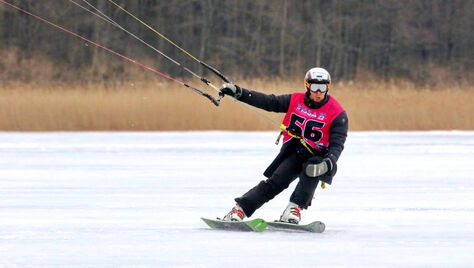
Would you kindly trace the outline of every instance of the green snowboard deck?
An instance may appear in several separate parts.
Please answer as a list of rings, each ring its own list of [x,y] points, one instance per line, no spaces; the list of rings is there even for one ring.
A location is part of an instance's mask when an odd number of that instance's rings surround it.
[[[267,227],[267,223],[262,219],[256,219],[245,221],[238,222],[236,221],[224,221],[219,219],[215,219],[201,218],[205,223],[213,229],[231,230],[238,231],[252,231],[259,232],[263,231]]]

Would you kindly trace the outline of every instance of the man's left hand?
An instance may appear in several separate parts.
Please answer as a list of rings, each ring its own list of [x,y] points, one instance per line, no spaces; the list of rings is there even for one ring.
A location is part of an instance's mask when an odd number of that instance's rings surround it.
[[[309,177],[314,177],[312,178],[318,177],[332,170],[333,166],[333,165],[332,161],[328,158],[324,158],[317,156],[316,156],[309,159],[307,164],[305,168],[305,174]]]

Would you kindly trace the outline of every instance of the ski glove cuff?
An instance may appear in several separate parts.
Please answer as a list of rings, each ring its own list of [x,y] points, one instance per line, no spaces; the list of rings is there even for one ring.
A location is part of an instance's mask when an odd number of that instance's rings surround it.
[[[241,96],[242,92],[242,89],[238,86],[231,83],[224,83],[220,89],[219,89],[222,94],[228,95],[237,99]]]
[[[318,156],[309,159],[305,169],[305,174],[309,177],[315,178],[327,173],[333,169],[333,165],[332,161],[328,158],[324,158],[324,159]]]

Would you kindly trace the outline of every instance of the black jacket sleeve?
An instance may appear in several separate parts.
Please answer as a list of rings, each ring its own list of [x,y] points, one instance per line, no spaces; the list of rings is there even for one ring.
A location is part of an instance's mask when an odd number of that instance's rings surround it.
[[[246,103],[252,106],[266,110],[266,111],[282,113],[286,113],[289,108],[290,103],[291,99],[291,94],[277,96],[273,94],[269,95],[254,91],[242,88],[242,93],[238,100],[242,102]]]
[[[348,120],[346,112],[343,112],[335,118],[330,127],[330,133],[328,151],[325,157],[328,157],[331,161],[333,166],[330,171],[318,177],[318,179],[331,185],[332,180],[335,175],[337,171],[337,162],[344,148],[344,144],[346,140],[347,136],[348,128]],[[305,176],[305,174],[302,175]]]
[[[330,132],[328,152],[327,157],[329,157],[333,163],[336,163],[340,156],[344,148],[344,144],[346,140],[347,136],[348,128],[348,120],[346,112],[343,112],[337,116],[332,123],[330,127]]]

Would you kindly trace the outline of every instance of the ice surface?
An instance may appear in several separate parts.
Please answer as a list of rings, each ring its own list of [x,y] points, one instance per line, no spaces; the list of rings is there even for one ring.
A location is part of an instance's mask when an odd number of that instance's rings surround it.
[[[134,132],[28,133],[0,132],[0,267],[221,267],[474,267],[474,131],[392,132],[351,132],[339,164],[339,172],[332,185],[323,190],[318,189],[312,206],[303,212],[302,221],[323,220],[327,227],[323,234],[279,232],[247,233],[210,230],[199,217],[223,217],[234,204],[233,198],[244,193],[263,179],[262,173],[280,149],[273,144],[277,134],[273,132]],[[273,220],[280,216],[294,187],[296,183],[263,207],[252,216]]]

